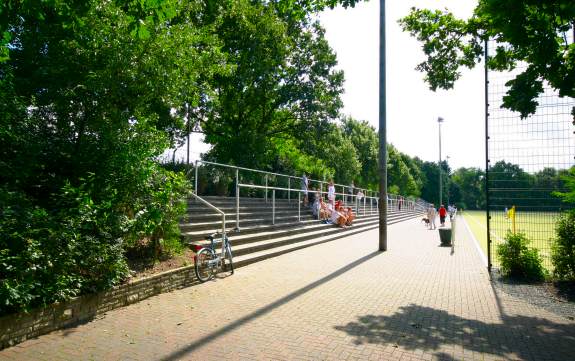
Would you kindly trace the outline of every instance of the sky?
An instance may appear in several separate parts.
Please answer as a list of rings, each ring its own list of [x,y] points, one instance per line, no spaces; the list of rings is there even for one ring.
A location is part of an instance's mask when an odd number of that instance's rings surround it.
[[[414,68],[425,59],[420,43],[402,30],[397,21],[408,14],[411,7],[438,9],[449,9],[455,16],[467,19],[472,13],[478,1],[462,0],[403,0],[399,1],[386,1],[387,128],[387,141],[395,146],[401,152],[429,161],[437,161],[439,157],[439,133],[437,117],[445,119],[441,126],[442,150],[442,160],[449,156],[448,162],[453,170],[463,166],[485,168],[484,87],[484,75],[483,64],[479,64],[474,70],[462,70],[462,76],[451,90],[432,92],[423,80],[424,75]],[[320,14],[320,22],[326,30],[326,37],[338,58],[338,68],[344,71],[346,80],[343,98],[344,106],[343,113],[361,120],[366,120],[378,130],[379,18],[379,0],[359,3],[355,8],[327,10]]]
[[[401,152],[429,161],[438,161],[439,155],[438,117],[445,119],[441,126],[442,148],[442,160],[449,156],[448,162],[453,170],[462,166],[485,168],[484,93],[484,77],[482,63],[472,70],[462,70],[463,75],[451,90],[432,92],[423,80],[424,74],[414,69],[424,58],[420,43],[401,30],[397,20],[408,14],[411,7],[448,9],[460,18],[468,18],[478,2],[467,0],[397,0],[386,2],[387,113],[387,141],[395,146]],[[326,32],[326,37],[338,58],[338,68],[345,72],[345,92],[342,96],[344,106],[342,113],[360,120],[366,120],[377,129],[379,122],[378,116],[379,24],[379,0],[358,3],[355,8],[327,10],[319,14],[319,19]],[[201,142],[202,136],[194,133],[190,157],[193,161],[210,148]],[[178,153],[178,157],[185,157],[185,146]]]

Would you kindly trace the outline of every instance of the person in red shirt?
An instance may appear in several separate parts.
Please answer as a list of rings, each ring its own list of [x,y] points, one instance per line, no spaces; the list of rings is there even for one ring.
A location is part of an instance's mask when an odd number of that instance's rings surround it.
[[[445,220],[447,215],[447,211],[444,206],[443,204],[442,204],[439,210],[440,221],[440,225],[441,227],[445,226]]]

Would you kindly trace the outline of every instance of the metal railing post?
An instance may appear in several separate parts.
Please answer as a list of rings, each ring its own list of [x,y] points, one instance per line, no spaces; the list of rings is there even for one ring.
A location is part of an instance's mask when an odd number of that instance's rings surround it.
[[[290,195],[291,193],[291,179],[292,178],[288,177],[288,203],[291,203]]]
[[[273,189],[272,192],[272,224],[275,225],[275,189]]]
[[[363,203],[364,217],[366,214],[366,196],[367,198],[366,194],[363,199]],[[367,190],[366,193],[367,195]]]
[[[194,190],[197,195],[198,195],[198,160],[196,160],[195,163],[195,173],[194,186]]]
[[[267,190],[268,184],[268,176],[266,173],[265,178],[265,201],[267,204],[268,200],[268,188]]]
[[[301,221],[301,215],[300,211],[301,207],[301,202],[300,197],[301,199],[301,194],[302,193],[298,192],[298,222]]]
[[[239,230],[239,218],[240,208],[239,210],[240,196],[239,177],[239,171],[240,170],[236,169],[236,229]]]

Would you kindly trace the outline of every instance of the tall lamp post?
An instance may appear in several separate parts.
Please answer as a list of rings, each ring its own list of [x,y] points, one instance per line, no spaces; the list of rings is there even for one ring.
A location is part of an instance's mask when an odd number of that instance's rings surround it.
[[[380,5],[379,34],[380,39],[379,46],[379,177],[379,226],[379,251],[387,251],[387,161],[386,138],[386,63],[385,52],[386,48],[385,35],[385,0],[379,0]]]
[[[439,205],[437,206],[441,206],[442,202],[442,179],[441,158],[441,125],[444,120],[442,117],[438,117],[437,121],[439,126],[439,164],[438,162],[439,168]]]
[[[449,207],[450,203],[450,175],[448,172],[447,183],[446,181],[447,191],[447,207]],[[446,162],[449,169],[449,161],[450,157],[448,154],[446,157]]]

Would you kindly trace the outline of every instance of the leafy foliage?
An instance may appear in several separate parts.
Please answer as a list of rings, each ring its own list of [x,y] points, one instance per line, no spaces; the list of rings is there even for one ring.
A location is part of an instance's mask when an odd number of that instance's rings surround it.
[[[560,279],[575,280],[575,211],[571,211],[561,215],[556,224],[556,238],[553,240],[552,247],[551,257],[554,268],[553,272],[556,277]]]
[[[529,241],[525,234],[508,232],[505,237],[505,242],[497,247],[497,254],[499,258],[501,267],[501,271],[503,275],[514,278],[518,278],[532,280],[540,280],[544,278],[546,272],[542,265],[542,261],[537,249],[528,247]]]
[[[241,0],[225,4],[215,12],[222,15],[222,21],[218,23],[216,30],[230,61],[236,65],[234,72],[214,78],[214,87],[218,95],[218,102],[205,111],[205,116],[199,120],[206,136],[205,141],[213,145],[208,157],[227,163],[256,168],[266,168],[276,156],[275,151],[280,139],[296,138],[302,134],[329,134],[328,123],[335,120],[342,105],[339,96],[343,90],[343,73],[335,70],[336,58],[324,37],[324,31],[317,22],[285,16],[274,7],[255,2]]]
[[[208,87],[207,79],[215,72],[224,73],[229,70],[209,28],[196,23],[197,4],[169,1],[123,2],[5,2],[1,5],[2,15],[1,30],[9,31],[8,55],[0,65],[0,177],[2,205],[0,251],[3,270],[1,274],[0,312],[5,313],[62,300],[79,294],[108,288],[127,277],[125,252],[143,239],[148,240],[151,258],[179,247],[178,217],[184,210],[183,200],[188,186],[184,178],[159,167],[154,158],[171,144],[184,123],[176,110],[199,101]],[[189,82],[199,85],[190,89]]]
[[[453,174],[451,178],[451,184],[457,187],[459,194],[458,196],[454,194],[454,190],[450,189],[451,195],[451,199],[465,209],[485,209],[485,172],[477,168],[458,168]]]
[[[522,118],[534,113],[537,105],[536,97],[543,92],[543,81],[547,81],[562,96],[575,97],[575,43],[569,41],[568,33],[572,31],[575,18],[575,3],[570,0],[539,1],[503,0],[480,0],[471,18],[467,20],[456,19],[449,11],[435,11],[413,8],[409,15],[400,20],[403,29],[423,43],[423,50],[427,57],[426,61],[418,65],[417,69],[426,73],[426,80],[433,91],[438,88],[450,89],[459,77],[461,67],[473,68],[481,59],[483,51],[483,42],[491,38],[502,44],[497,47],[495,55],[487,59],[488,68],[495,70],[511,70],[520,62],[527,62],[527,69],[505,84],[510,87],[503,101],[503,107],[519,112]]]

